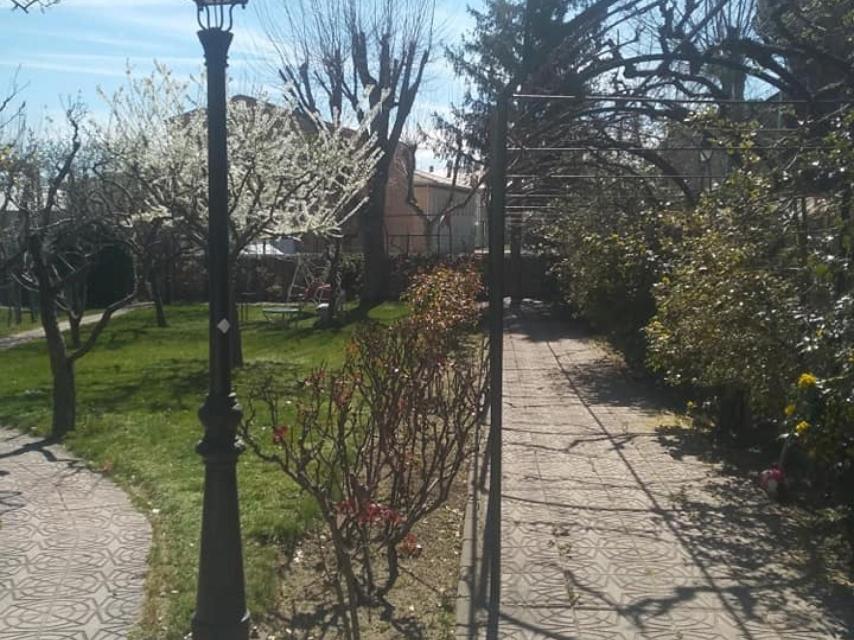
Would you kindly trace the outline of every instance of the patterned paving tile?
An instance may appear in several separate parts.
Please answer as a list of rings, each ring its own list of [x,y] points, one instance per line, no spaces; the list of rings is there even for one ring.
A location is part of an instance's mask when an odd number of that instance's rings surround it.
[[[131,506],[125,494],[103,477],[89,471],[57,445],[45,446],[39,441],[0,428],[0,598],[0,640],[115,640],[127,638],[140,613],[151,533],[148,521]]]
[[[517,639],[589,640],[849,640],[854,639],[854,594],[848,589],[830,594],[802,561],[799,546],[804,533],[745,479],[725,475],[720,467],[687,453],[677,455],[651,427],[651,420],[661,414],[651,391],[626,378],[596,342],[543,316],[525,312],[509,322],[505,342],[505,403],[504,494],[502,504],[502,602],[498,637]]]

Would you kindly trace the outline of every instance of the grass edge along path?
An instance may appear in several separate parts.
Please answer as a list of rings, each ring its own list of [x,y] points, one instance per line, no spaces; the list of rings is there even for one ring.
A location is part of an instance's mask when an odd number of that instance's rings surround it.
[[[13,336],[18,333],[26,332],[31,330],[40,328],[41,326],[39,319],[31,319],[29,311],[24,312],[21,323],[17,324],[9,321],[8,310],[6,307],[0,307],[0,338],[4,338]]]
[[[201,305],[169,307],[170,327],[157,329],[152,313],[139,312],[115,319],[101,337],[93,352],[77,366],[79,427],[63,443],[95,470],[107,474],[128,492],[135,505],[150,518],[154,534],[146,586],[146,601],[141,624],[131,637],[137,640],[177,640],[185,637],[194,606],[203,472],[202,461],[193,450],[202,433],[196,414],[207,388],[207,309]],[[276,605],[280,551],[293,544],[314,519],[316,508],[283,475],[247,454],[238,463],[248,600],[251,611],[270,611]],[[360,320],[357,316],[340,328],[314,329],[314,318],[306,318],[285,328],[265,321],[256,307],[243,331],[245,367],[235,373],[235,387],[239,398],[252,376],[271,372],[297,377],[322,362],[334,367],[342,358],[348,337]],[[44,436],[50,424],[50,379],[44,341],[37,341],[0,353],[0,424]],[[401,305],[387,304],[372,310],[370,319],[386,323],[406,313]]]

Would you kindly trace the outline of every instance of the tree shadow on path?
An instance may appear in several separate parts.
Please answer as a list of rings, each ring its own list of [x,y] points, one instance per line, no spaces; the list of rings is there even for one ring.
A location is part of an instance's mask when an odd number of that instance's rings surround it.
[[[571,554],[562,568],[570,588],[583,593],[589,609],[615,613],[641,637],[654,632],[664,619],[675,629],[699,636],[701,628],[716,638],[810,640],[854,637],[854,590],[848,549],[837,528],[822,519],[822,508],[803,504],[780,505],[770,501],[756,484],[755,473],[769,462],[761,450],[728,449],[699,439],[695,431],[667,425],[674,404],[660,388],[632,377],[626,368],[577,325],[568,325],[536,313],[523,314],[507,323],[517,339],[548,347],[554,359],[550,364],[529,354],[523,362],[544,379],[557,398],[569,398],[568,387],[580,398],[591,431],[586,438],[573,434],[568,448],[553,436],[537,436],[533,429],[528,441],[514,442],[513,449],[530,448],[533,455],[566,456],[551,459],[572,465],[582,462],[604,469],[600,490],[607,492],[610,502],[582,504],[579,500],[561,500],[558,493],[545,489],[544,513],[575,514],[567,542],[584,532],[601,540],[606,558],[599,567]],[[608,547],[625,543],[625,552]],[[564,484],[580,489],[574,479]]]

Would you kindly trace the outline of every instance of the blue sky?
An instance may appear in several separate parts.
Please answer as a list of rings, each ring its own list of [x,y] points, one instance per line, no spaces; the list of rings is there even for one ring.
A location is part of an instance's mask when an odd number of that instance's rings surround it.
[[[109,93],[124,81],[127,63],[142,75],[149,72],[155,59],[182,74],[197,73],[202,66],[201,49],[196,36],[195,8],[192,0],[63,0],[60,4],[46,11],[27,14],[0,6],[0,89],[10,85],[16,75],[31,122],[46,114],[58,114],[63,99],[80,96],[96,114],[105,110],[96,90],[100,86]],[[275,81],[274,56],[259,18],[259,11],[282,0],[251,0],[245,11],[236,11],[235,39],[232,48],[230,71],[234,90]],[[460,99],[463,88],[439,54],[430,68],[413,117],[426,123],[430,111],[446,109],[451,102]],[[456,41],[471,25],[465,1],[438,0],[437,21],[441,38],[446,41]],[[425,152],[419,156],[419,167],[433,162],[429,153]],[[481,0],[468,0],[478,6]]]

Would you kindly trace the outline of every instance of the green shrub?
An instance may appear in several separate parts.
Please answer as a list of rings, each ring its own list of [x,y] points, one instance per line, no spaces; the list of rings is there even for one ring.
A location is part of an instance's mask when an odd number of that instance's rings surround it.
[[[485,274],[486,265],[485,261],[478,257],[465,255],[456,257],[429,255],[397,255],[389,258],[389,276],[386,295],[390,299],[399,299],[404,295],[414,277],[421,273],[429,272],[440,267],[449,267],[467,270],[473,268],[481,272],[481,279]]]
[[[736,390],[743,392],[754,410],[769,415],[779,411],[789,381],[797,369],[799,359],[796,347],[799,327],[791,308],[794,291],[786,280],[755,264],[750,249],[727,242],[717,231],[709,230],[685,246],[685,254],[674,267],[655,287],[656,313],[646,328],[650,366],[661,372],[670,383],[678,385],[686,384],[715,391]]]
[[[615,335],[629,351],[642,354],[644,349],[642,329],[654,312],[652,286],[658,279],[664,264],[661,237],[667,230],[660,225],[661,217],[648,211],[636,210],[628,212],[603,212],[601,216],[574,215],[570,211],[551,238],[560,256],[553,269],[564,298],[578,316],[583,317],[598,328]]]

